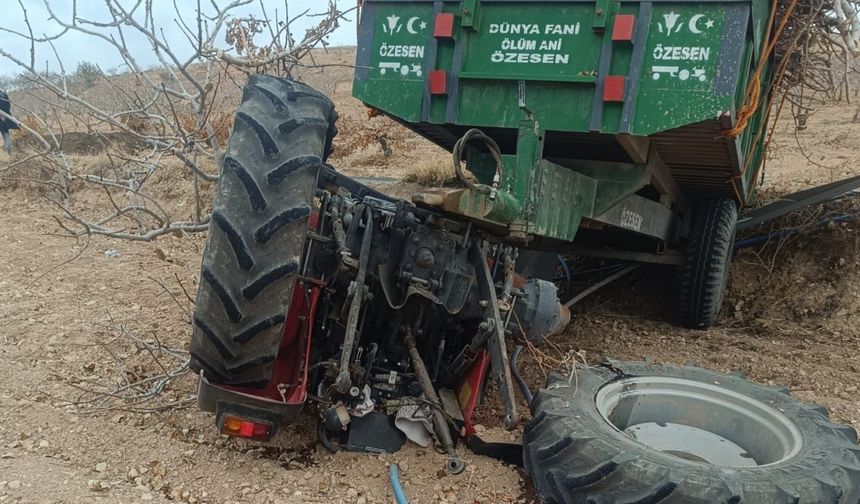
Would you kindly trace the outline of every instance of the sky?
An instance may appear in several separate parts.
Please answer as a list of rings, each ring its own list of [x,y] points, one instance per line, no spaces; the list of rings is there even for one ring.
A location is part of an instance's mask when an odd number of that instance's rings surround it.
[[[93,36],[69,31],[54,45],[67,71],[73,71],[80,61],[96,62],[104,72],[117,67],[122,71],[123,61],[115,48]],[[179,56],[189,57],[190,52],[187,40],[174,22],[177,17],[174,2],[179,8],[189,25],[195,18],[196,0],[153,0],[155,24],[163,29],[167,42],[174,48],[186,48],[178,51]],[[45,5],[47,1],[56,15],[66,21],[71,21],[72,0],[21,0],[26,9],[35,35],[54,35],[61,32],[61,27],[50,19]],[[281,16],[284,11],[285,0],[254,0],[252,4],[240,7],[232,11],[237,18],[252,15],[261,19],[263,6],[271,19],[275,17],[275,10]],[[1,0],[3,13],[0,17],[0,27],[25,32],[24,16],[16,0]],[[143,37],[131,35],[132,31],[127,28],[129,50],[141,66],[149,67],[158,63],[155,55]],[[25,62],[29,62],[29,42],[21,37],[5,32],[0,32],[0,48]],[[77,0],[78,17],[96,21],[108,21],[109,17],[104,1],[94,0]],[[330,38],[331,45],[355,45],[356,32],[354,12],[346,16],[350,21],[343,24]],[[51,71],[60,71],[53,49],[47,43],[36,46],[37,67],[41,70],[48,66]],[[312,14],[325,9],[326,0],[288,0],[291,18],[307,10]],[[13,62],[0,56],[0,75],[15,75],[24,71]],[[314,23],[314,18],[301,18],[292,23],[294,38],[299,39],[306,29]],[[355,6],[355,0],[336,0],[342,11]],[[202,0],[203,10],[212,13],[211,0]],[[119,0],[123,5],[129,7],[134,4],[135,0]],[[220,7],[227,4],[232,0],[214,0]],[[223,45],[223,36],[219,39]]]

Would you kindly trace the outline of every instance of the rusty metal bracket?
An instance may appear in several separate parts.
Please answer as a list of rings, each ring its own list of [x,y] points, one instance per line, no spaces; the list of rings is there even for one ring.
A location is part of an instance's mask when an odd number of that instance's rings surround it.
[[[507,412],[503,422],[507,430],[513,430],[517,425],[519,420],[517,411],[512,378],[510,370],[508,353],[506,347],[504,328],[504,323],[501,318],[494,284],[490,270],[486,260],[487,254],[477,243],[470,249],[470,260],[474,266],[477,274],[477,285],[481,302],[484,312],[486,326],[481,329],[488,332],[487,347],[492,365],[491,378],[498,383],[499,398]]]
[[[373,229],[373,222],[372,209],[367,205],[365,212],[367,220],[360,252],[358,273],[351,285],[353,291],[352,296],[342,350],[338,375],[335,381],[336,389],[343,394],[347,393],[352,386],[349,370],[357,329],[358,321],[362,304],[365,297],[365,279],[367,272]]]
[[[425,399],[430,402],[432,409],[434,430],[438,438],[448,455],[448,460],[446,464],[446,470],[452,474],[459,474],[465,470],[465,463],[457,451],[452,438],[448,422],[444,413],[442,403],[433,386],[430,376],[417,348],[411,329],[407,328],[404,338],[408,353],[412,361],[414,370]]]
[[[609,0],[596,0],[593,14],[592,27],[595,32],[600,32],[604,31],[607,25],[607,20],[609,16]]]
[[[480,0],[462,0],[461,9],[461,27],[477,31],[479,30],[479,16]]]

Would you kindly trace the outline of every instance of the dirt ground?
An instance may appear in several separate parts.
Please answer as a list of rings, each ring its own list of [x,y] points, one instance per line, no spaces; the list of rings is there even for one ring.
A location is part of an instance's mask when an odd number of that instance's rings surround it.
[[[34,188],[7,183],[0,193],[0,400],[0,502],[43,503],[126,503],[179,501],[193,503],[295,503],[307,502],[392,503],[387,476],[388,464],[398,462],[410,502],[535,502],[528,483],[517,469],[467,452],[468,470],[459,477],[445,476],[441,454],[411,446],[391,455],[330,454],[317,445],[312,418],[284,429],[266,446],[225,438],[216,433],[212,417],[193,407],[194,378],[186,374],[169,384],[159,400],[177,405],[164,412],[109,410],[94,413],[87,390],[119,387],[128,379],[161,374],[182,362],[157,349],[187,349],[191,304],[182,289],[194,296],[204,236],[170,236],[149,244],[96,238],[88,242],[64,237],[54,217],[57,213]],[[733,266],[728,297],[721,324],[708,332],[682,330],[671,324],[672,271],[664,268],[646,268],[576,308],[572,325],[555,343],[562,350],[580,350],[589,362],[607,355],[622,359],[643,359],[683,364],[692,361],[717,370],[742,370],[761,383],[787,385],[801,399],[825,404],[837,420],[860,427],[860,238],[857,218],[822,227],[808,226],[803,232],[740,253]],[[842,105],[830,105],[811,117],[809,128],[796,134],[787,121],[779,130],[768,165],[763,199],[854,174],[860,153],[860,126],[850,123],[853,111]],[[331,90],[345,124],[333,164],[351,175],[391,178],[388,190],[404,190],[397,180],[414,178],[428,165],[448,159],[438,149],[379,118],[367,119],[363,108],[349,97],[349,82],[336,79]],[[780,226],[813,223],[827,212],[858,213],[860,204],[847,200],[787,218]],[[520,434],[501,431],[492,401],[478,413],[489,435],[516,441]],[[543,378],[540,368],[528,358],[524,370],[535,388]]]

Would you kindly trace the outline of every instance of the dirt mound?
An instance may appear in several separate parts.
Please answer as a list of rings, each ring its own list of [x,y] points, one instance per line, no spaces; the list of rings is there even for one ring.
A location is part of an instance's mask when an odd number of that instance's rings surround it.
[[[731,281],[724,313],[727,324],[742,323],[767,331],[826,330],[834,334],[849,332],[858,333],[860,307],[860,202],[856,197],[806,210],[779,220],[768,227],[754,230],[740,239],[753,241],[764,240],[755,246],[738,251],[733,265]]]
[[[123,152],[135,152],[147,146],[144,142],[130,133],[124,132],[91,133],[81,132],[67,132],[58,136],[61,151],[70,155],[97,155],[110,149]],[[40,142],[34,137],[30,135],[23,135],[17,142],[17,148],[28,150],[38,150],[41,146]]]

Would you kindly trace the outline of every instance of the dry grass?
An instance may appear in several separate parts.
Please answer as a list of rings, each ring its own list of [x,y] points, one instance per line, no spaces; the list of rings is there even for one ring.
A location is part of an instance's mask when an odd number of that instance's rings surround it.
[[[145,133],[151,129],[151,121],[140,115],[136,114],[128,114],[123,116],[119,119],[121,123],[135,133]]]
[[[382,158],[391,158],[395,151],[401,152],[405,150],[406,142],[409,138],[411,133],[386,117],[376,117],[365,119],[358,119],[354,117],[343,115],[338,120],[339,135],[335,140],[336,149],[333,155],[333,159],[341,159],[359,153],[366,153],[370,150],[378,151]]]
[[[25,126],[40,134],[44,134],[44,130],[41,124],[34,116],[28,114],[21,118],[19,118],[21,123]],[[30,135],[30,134],[25,128],[20,128],[11,131],[12,139],[14,143],[17,143]]]
[[[180,114],[178,118],[181,126],[185,133],[191,135],[195,135],[200,141],[208,141],[211,135],[218,141],[219,145],[226,145],[234,123],[234,113],[214,112],[208,116],[208,121],[211,127],[211,132],[199,127],[199,120],[196,115],[184,113]]]
[[[456,176],[450,160],[440,156],[432,156],[434,157],[420,159],[406,169],[403,178],[405,182],[418,184],[424,186],[440,186],[448,180]]]

